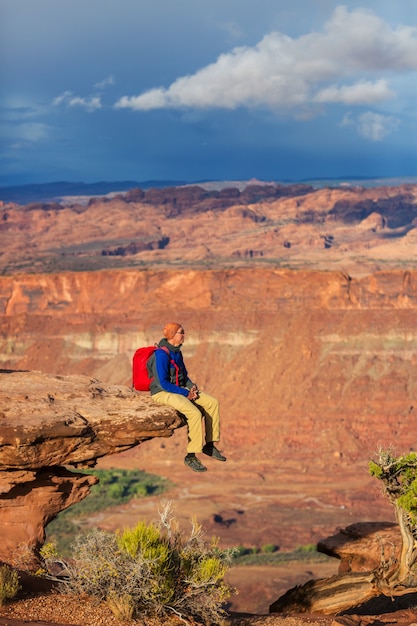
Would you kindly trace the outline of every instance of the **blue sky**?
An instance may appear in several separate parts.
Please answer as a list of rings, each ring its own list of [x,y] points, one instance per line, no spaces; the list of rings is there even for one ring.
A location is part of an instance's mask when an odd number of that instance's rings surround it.
[[[417,168],[417,0],[372,0],[337,2],[329,0],[99,0],[0,0],[0,185],[57,181],[146,180],[293,180],[346,176],[416,176]]]

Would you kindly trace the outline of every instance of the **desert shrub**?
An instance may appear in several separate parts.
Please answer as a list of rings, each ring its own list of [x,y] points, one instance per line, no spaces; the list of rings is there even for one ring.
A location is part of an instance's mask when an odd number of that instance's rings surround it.
[[[66,578],[61,588],[72,593],[87,594],[107,602],[116,616],[127,620],[127,615],[167,615],[171,612],[184,616],[203,620],[211,624],[218,624],[224,613],[222,606],[233,591],[223,580],[231,560],[232,550],[219,550],[216,540],[206,543],[202,529],[194,520],[188,537],[182,534],[173,516],[170,504],[166,504],[160,513],[160,520],[150,523],[139,522],[136,527],[115,533],[94,529],[76,539],[71,560],[64,563]]]
[[[242,556],[247,555],[252,553],[252,549],[242,545],[240,545],[236,547],[234,557],[237,558],[241,557]]]
[[[296,550],[296,552],[306,553],[315,552],[317,551],[317,547],[316,544],[305,544],[307,545],[302,545],[297,547]]]
[[[241,545],[234,548],[233,556],[234,560],[244,556],[251,555],[258,555],[263,549],[262,550],[256,546],[252,546],[250,547]]]
[[[0,606],[4,604],[8,599],[14,598],[20,589],[19,578],[17,572],[5,564],[0,567]]]
[[[116,593],[110,593],[107,599],[107,603],[112,612],[118,620],[124,621],[131,620],[134,614],[134,602],[132,597],[128,594],[123,594],[119,595]]]
[[[273,552],[246,553],[242,555],[238,555],[234,556],[234,564],[239,566],[272,565],[279,565],[292,563],[296,562],[301,563],[331,562],[333,558],[320,553],[315,550],[304,550],[296,549],[290,552],[282,552],[278,550]]]
[[[369,470],[371,475],[383,481],[385,493],[393,504],[403,510],[409,517],[410,521],[413,526],[417,526],[417,452],[412,452],[396,458],[390,450],[386,451],[380,450],[378,454],[377,460],[371,460],[369,464]]]
[[[74,539],[80,531],[79,527],[70,519],[70,515],[65,517],[64,513],[68,512],[66,510],[60,513],[57,518],[52,521],[46,528],[46,536],[47,542],[56,544],[58,552],[69,556]]]
[[[269,543],[262,546],[261,551],[263,553],[273,553],[278,551],[279,549],[279,547],[275,544]]]

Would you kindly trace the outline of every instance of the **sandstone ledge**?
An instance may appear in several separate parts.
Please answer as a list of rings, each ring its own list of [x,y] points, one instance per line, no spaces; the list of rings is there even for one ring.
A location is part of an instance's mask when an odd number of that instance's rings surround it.
[[[14,563],[22,551],[32,555],[35,568],[37,551],[44,541],[44,528],[59,512],[87,496],[91,485],[97,481],[95,477],[71,471],[66,467],[93,467],[98,458],[131,448],[152,437],[168,437],[185,422],[174,409],[155,405],[147,394],[140,394],[124,386],[104,385],[95,379],[84,376],[56,376],[36,371],[0,370],[0,524],[3,534],[0,550],[0,561]]]

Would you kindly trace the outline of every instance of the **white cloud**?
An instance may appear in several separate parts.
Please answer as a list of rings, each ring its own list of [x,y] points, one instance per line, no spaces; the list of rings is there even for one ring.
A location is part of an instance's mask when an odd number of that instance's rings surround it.
[[[61,95],[57,96],[53,101],[54,106],[64,105],[70,107],[75,107],[79,106],[84,108],[88,111],[91,112],[102,108],[101,100],[99,96],[95,96],[88,98],[84,98],[76,96],[75,97],[71,91],[64,91]]]
[[[156,88],[139,95],[122,97],[116,104],[116,108],[130,108],[136,110],[147,110],[159,108],[189,107],[200,108],[218,107],[232,109],[242,106],[250,107],[265,106],[275,109],[310,105],[316,103],[338,102],[353,105],[381,102],[394,95],[388,84],[385,73],[403,73],[417,69],[417,29],[405,25],[394,28],[371,11],[360,9],[349,11],[343,6],[338,6],[322,31],[307,34],[295,39],[278,32],[269,33],[254,47],[243,46],[234,48],[231,52],[220,55],[215,62],[199,70],[195,74],[178,78],[167,88]]]
[[[381,79],[375,82],[367,81],[359,81],[355,84],[342,86],[332,85],[319,91],[314,98],[314,102],[325,103],[342,103],[350,105],[356,105],[374,103],[384,101],[396,95],[389,88],[386,80]]]
[[[94,87],[98,89],[102,89],[104,88],[112,85],[115,84],[115,80],[113,75],[110,75],[101,81],[96,83],[94,86]]]
[[[74,97],[70,98],[68,102],[68,106],[72,107],[79,106],[84,108],[89,112],[100,109],[102,108],[101,99],[97,96],[89,98]]]
[[[356,128],[357,134],[367,139],[374,141],[382,141],[385,137],[394,132],[398,129],[400,122],[397,118],[390,116],[368,111],[356,117],[353,116],[351,112],[345,114],[340,124],[341,127],[352,126]]]
[[[397,129],[399,125],[399,121],[395,118],[391,116],[387,116],[371,112],[366,112],[359,116],[357,124],[357,130],[360,135],[368,139],[375,141],[380,141]]]
[[[129,108],[147,110],[158,108],[164,108],[166,104],[166,99],[161,89],[153,89],[140,96],[132,97],[123,96],[115,105],[116,108]]]
[[[72,92],[70,91],[64,91],[63,93],[56,97],[53,101],[53,105],[58,106],[65,103],[66,102],[72,97]]]

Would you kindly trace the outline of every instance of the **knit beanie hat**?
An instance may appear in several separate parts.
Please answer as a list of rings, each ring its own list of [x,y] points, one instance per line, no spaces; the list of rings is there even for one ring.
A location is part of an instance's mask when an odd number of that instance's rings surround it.
[[[178,323],[174,322],[171,322],[166,324],[163,330],[163,334],[164,336],[167,340],[172,339],[180,328],[182,328],[182,325]]]

